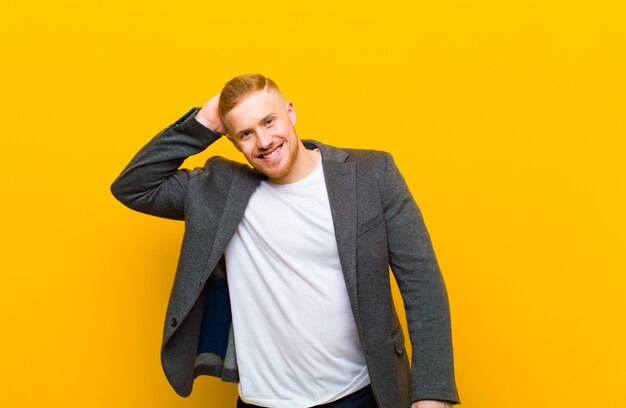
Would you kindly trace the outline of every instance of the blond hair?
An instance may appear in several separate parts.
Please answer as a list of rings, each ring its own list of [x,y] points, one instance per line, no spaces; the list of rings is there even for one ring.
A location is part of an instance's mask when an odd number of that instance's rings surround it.
[[[221,92],[218,107],[219,114],[221,119],[240,102],[244,97],[256,92],[264,90],[277,91],[280,95],[280,90],[274,81],[260,74],[246,74],[235,77],[227,82]]]

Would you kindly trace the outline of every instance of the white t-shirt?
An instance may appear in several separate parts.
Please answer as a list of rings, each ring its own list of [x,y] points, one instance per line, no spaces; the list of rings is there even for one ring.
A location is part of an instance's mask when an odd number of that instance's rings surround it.
[[[241,222],[226,250],[226,261],[239,375],[239,394],[243,401],[255,405],[280,408],[296,408],[308,407],[333,401],[369,385],[369,375],[357,332],[340,264],[321,160],[312,174],[294,183],[279,185],[264,180],[251,197]]]

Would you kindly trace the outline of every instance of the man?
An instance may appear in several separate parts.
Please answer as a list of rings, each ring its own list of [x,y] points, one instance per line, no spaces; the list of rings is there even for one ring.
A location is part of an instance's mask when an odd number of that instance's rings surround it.
[[[259,74],[235,77],[200,109],[194,108],[142,148],[112,185],[113,195],[130,208],[153,215],[185,221],[185,235],[166,316],[161,357],[164,370],[173,388],[182,396],[189,396],[196,376],[211,375],[239,383],[238,407],[324,407],[443,408],[459,402],[454,379],[448,303],[446,291],[423,219],[389,153],[336,148],[311,140],[300,140],[295,130],[296,113],[292,102],[286,102],[275,83]],[[186,158],[202,151],[225,134],[253,167],[212,156],[201,169],[178,169]],[[388,266],[397,280],[405,305],[413,354],[410,368],[402,331],[393,305]]]

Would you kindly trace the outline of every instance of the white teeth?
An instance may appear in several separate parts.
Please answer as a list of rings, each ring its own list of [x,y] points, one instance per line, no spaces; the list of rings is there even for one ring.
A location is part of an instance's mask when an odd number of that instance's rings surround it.
[[[282,147],[282,145],[281,145],[269,154],[260,156],[264,159],[268,159],[273,157],[276,156],[281,149]]]

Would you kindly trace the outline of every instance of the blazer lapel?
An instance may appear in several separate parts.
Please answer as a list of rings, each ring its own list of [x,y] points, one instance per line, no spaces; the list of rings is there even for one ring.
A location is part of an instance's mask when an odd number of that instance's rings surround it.
[[[235,232],[242,218],[250,198],[252,194],[264,177],[259,173],[243,166],[235,178],[228,194],[223,212],[210,253],[207,269],[212,270],[219,261],[223,255],[227,245]]]
[[[348,155],[342,150],[330,147],[315,141],[306,140],[304,145],[313,146],[320,149],[323,165],[325,179],[335,232],[340,261],[348,293],[355,319],[358,321],[356,259],[357,210],[356,181],[356,172],[355,163],[346,161]]]

